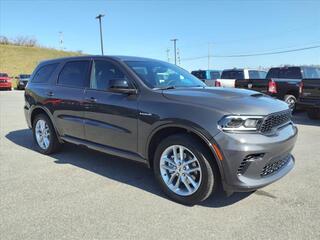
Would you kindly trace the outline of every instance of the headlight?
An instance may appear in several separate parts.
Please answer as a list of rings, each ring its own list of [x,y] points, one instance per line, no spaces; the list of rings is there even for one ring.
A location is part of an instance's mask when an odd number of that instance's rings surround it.
[[[238,116],[234,115],[236,116],[226,116],[221,119],[218,123],[219,128],[224,131],[257,131],[259,128],[262,122],[264,117],[262,116]]]

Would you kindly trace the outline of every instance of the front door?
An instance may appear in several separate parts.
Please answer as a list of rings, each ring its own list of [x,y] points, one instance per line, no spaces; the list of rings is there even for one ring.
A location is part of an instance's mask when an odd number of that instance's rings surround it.
[[[106,146],[132,152],[137,152],[137,95],[131,95],[120,93],[116,93],[109,91],[109,86],[110,80],[119,79],[124,79],[130,81],[119,66],[117,64],[107,60],[95,60],[92,64],[90,87],[85,92],[85,109],[85,134],[86,140]]]

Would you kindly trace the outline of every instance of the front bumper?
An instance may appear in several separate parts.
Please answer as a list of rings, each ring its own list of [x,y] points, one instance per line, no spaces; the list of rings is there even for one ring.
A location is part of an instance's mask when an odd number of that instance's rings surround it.
[[[260,134],[241,134],[221,132],[215,138],[225,158],[220,162],[222,167],[223,186],[226,191],[233,192],[251,191],[265,186],[279,179],[288,173],[294,167],[294,159],[291,153],[297,138],[297,128],[292,124],[290,124],[278,130],[276,135],[272,136],[267,136]]]
[[[0,89],[7,89],[12,87],[12,83],[10,82],[0,82]]]

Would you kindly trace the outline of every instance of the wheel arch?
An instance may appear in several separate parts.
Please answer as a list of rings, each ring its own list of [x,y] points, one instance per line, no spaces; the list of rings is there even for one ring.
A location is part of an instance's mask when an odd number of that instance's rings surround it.
[[[212,145],[212,142],[216,143],[213,138],[209,138],[204,134],[198,130],[192,127],[178,124],[167,124],[161,126],[154,130],[148,139],[146,150],[147,161],[150,168],[154,167],[153,166],[153,157],[157,147],[158,143],[166,137],[170,135],[181,133],[185,133],[196,139],[201,142],[202,145],[207,148],[211,158],[210,162],[217,165],[220,176],[222,181],[224,178],[224,174],[220,160],[216,151]]]
[[[30,116],[30,119],[31,127],[33,127],[33,123],[36,116],[40,114],[43,114],[47,116],[50,120],[54,128],[56,134],[60,143],[61,142],[63,141],[60,138],[59,132],[54,123],[52,114],[51,114],[49,110],[44,107],[40,106],[36,106],[36,107],[32,109]]]

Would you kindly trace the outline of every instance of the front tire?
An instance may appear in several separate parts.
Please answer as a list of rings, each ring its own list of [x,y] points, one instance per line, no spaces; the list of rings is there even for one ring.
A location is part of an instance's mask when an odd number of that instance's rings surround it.
[[[161,188],[167,196],[175,201],[185,205],[193,205],[205,200],[210,196],[212,192],[216,190],[219,183],[219,176],[217,168],[214,163],[210,164],[209,161],[211,158],[208,150],[196,139],[186,134],[176,134],[168,137],[159,143],[154,156],[154,170],[155,176]]]
[[[37,146],[38,151],[44,154],[48,155],[58,151],[61,145],[58,139],[54,128],[52,124],[50,119],[44,114],[40,114],[35,117],[35,118],[33,122],[33,126],[32,128],[33,132],[33,136]]]

